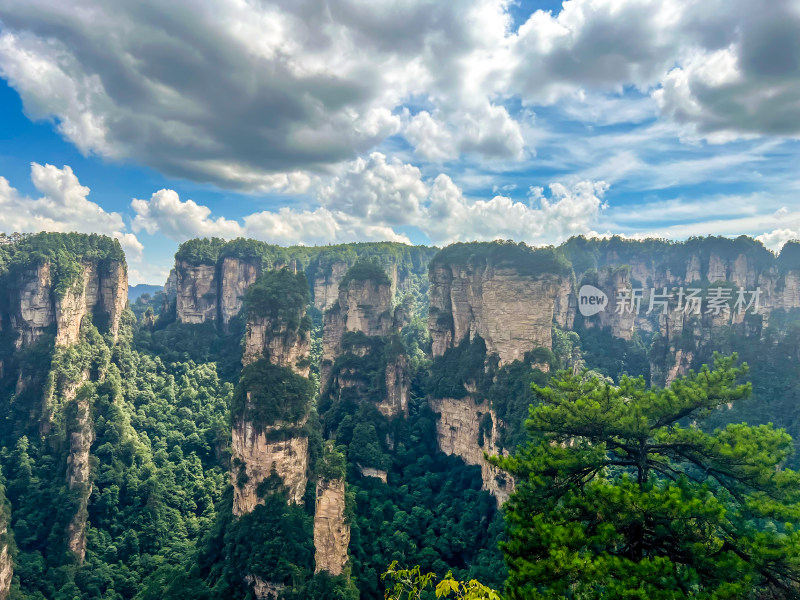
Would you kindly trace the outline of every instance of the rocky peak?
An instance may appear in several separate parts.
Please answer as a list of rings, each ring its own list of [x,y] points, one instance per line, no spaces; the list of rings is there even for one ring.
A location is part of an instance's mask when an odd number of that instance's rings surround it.
[[[194,324],[199,324],[209,320],[216,320],[218,305],[217,272],[215,264],[193,264],[186,261],[177,261],[175,269],[176,273],[176,317],[179,322]]]
[[[90,449],[95,438],[89,402],[88,398],[84,396],[77,399],[75,408],[76,412],[73,421],[70,425],[69,444],[69,453],[67,463],[67,483],[69,488],[79,499],[78,509],[69,524],[67,530],[67,541],[68,547],[81,564],[84,560],[87,542],[86,537],[86,528],[88,516],[88,504],[92,486],[90,476]],[[69,394],[74,397],[74,391]]]
[[[8,597],[13,576],[13,565],[9,549],[8,543],[0,541],[0,600],[6,600]],[[5,526],[0,526],[0,540],[2,540],[6,534],[7,530]]]
[[[9,537],[10,514],[2,486],[0,486],[0,600],[6,600],[8,597],[13,576],[13,565]]]
[[[244,302],[247,313],[246,345],[243,361],[245,365],[236,389],[232,436],[233,467],[231,474],[234,490],[233,512],[238,516],[249,512],[262,501],[258,494],[260,483],[274,474],[280,478],[290,502],[301,503],[306,487],[308,463],[308,437],[305,427],[314,393],[312,382],[308,379],[309,324],[305,312],[311,296],[305,275],[284,269],[279,271],[264,271],[246,291]]]
[[[324,313],[322,371],[321,375],[323,388],[327,386],[333,363],[342,351],[342,339],[346,332],[359,332],[369,337],[386,336],[393,331],[394,317],[392,305],[391,282],[382,268],[374,263],[370,263],[362,267],[357,264],[349,272],[340,285],[337,304]]]

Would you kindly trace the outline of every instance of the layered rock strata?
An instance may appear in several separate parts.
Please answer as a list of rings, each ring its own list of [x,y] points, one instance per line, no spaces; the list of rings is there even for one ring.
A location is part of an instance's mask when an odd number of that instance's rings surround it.
[[[342,338],[346,332],[360,332],[370,337],[387,335],[391,333],[394,320],[392,305],[392,297],[390,285],[369,280],[359,280],[353,279],[339,289],[338,302],[324,314],[323,337],[323,349],[321,371],[323,391],[327,388],[334,362],[342,351]]]
[[[529,275],[521,274],[512,266],[487,264],[476,265],[438,262],[433,264],[429,273],[430,283],[430,305],[428,325],[432,340],[433,357],[442,356],[446,350],[457,345],[466,338],[472,340],[478,335],[486,341],[487,352],[498,354],[502,365],[523,358],[525,353],[537,347],[551,348],[551,333],[557,297],[565,305],[564,322],[569,319],[569,300],[564,298],[563,276],[556,274]]]

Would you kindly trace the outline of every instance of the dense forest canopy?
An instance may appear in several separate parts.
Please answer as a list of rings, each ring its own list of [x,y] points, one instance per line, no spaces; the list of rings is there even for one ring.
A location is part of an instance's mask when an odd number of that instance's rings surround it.
[[[20,278],[34,266],[50,264],[53,302],[79,282],[85,262],[104,268],[125,258],[116,239],[74,234],[38,234],[0,243],[0,549],[14,562],[10,599],[251,598],[257,581],[269,581],[282,599],[381,599],[393,580],[380,577],[394,563],[442,578],[452,571],[454,592],[488,598],[492,587],[510,598],[557,597],[575,589],[587,597],[747,597],[746,593],[790,597],[797,590],[794,524],[798,521],[793,437],[800,440],[800,309],[775,309],[765,318],[709,326],[698,318],[677,338],[665,338],[655,319],[626,338],[581,316],[553,326],[549,347],[528,347],[518,360],[502,362],[477,332],[455,341],[434,358],[428,320],[429,272],[449,264],[471,274],[489,265],[526,278],[550,275],[573,284],[605,270],[632,278],[632,263],[682,276],[691,257],[697,257],[702,280],[712,254],[733,262],[742,255],[755,272],[774,276],[776,290],[791,284],[800,265],[800,243],[788,243],[777,258],[752,238],[696,238],[685,241],[572,238],[560,246],[535,249],[514,242],[462,243],[442,249],[387,243],[285,248],[252,240],[198,239],[182,243],[175,260],[218,267],[229,257],[259,264],[259,275],[240,297],[244,310],[228,322],[183,323],[166,292],[140,297],[123,312],[117,336],[91,311],[82,317],[78,343],[55,346],[56,326],[45,327],[34,340],[19,344],[14,333]],[[285,483],[276,472],[257,484],[258,504],[248,514],[233,515],[234,491],[245,473],[233,460],[232,427],[242,419],[269,431],[266,442],[280,444],[300,435],[307,440],[308,462],[302,503],[290,503]],[[405,314],[385,336],[369,336],[359,330],[342,330],[326,381],[321,382],[326,317],[315,305],[314,285],[346,286],[351,280],[397,285],[392,308]],[[430,400],[443,399],[474,411],[470,442],[478,458],[488,446],[509,456],[499,462],[518,482],[503,511],[489,492],[484,467],[441,452],[441,437],[460,432],[443,428]],[[346,566],[339,576],[316,571],[315,522],[319,482],[334,485],[344,482],[344,521],[350,529]],[[310,378],[263,359],[241,366],[246,323],[262,319],[308,336]],[[655,377],[676,367],[678,349],[695,373],[664,388]],[[401,388],[408,403],[399,414],[388,413],[380,402]],[[740,355],[750,372],[723,361],[711,371],[715,351]],[[71,532],[84,523],[85,551],[76,553]],[[637,444],[645,448],[646,478],[631,457]],[[80,445],[86,443],[86,480],[82,480]],[[644,504],[653,508],[643,518],[637,509]]]

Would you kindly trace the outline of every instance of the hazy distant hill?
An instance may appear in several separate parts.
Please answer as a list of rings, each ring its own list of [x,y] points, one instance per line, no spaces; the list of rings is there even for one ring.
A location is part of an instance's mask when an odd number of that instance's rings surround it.
[[[146,293],[153,295],[157,292],[163,290],[163,285],[142,284],[138,284],[134,286],[129,286],[128,291],[128,297],[130,302],[134,302],[141,296]]]

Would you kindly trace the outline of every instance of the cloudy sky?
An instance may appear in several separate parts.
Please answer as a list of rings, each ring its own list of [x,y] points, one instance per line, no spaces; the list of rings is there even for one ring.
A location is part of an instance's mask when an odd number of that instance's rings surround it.
[[[195,236],[251,237],[281,244],[390,240],[441,245],[458,240],[514,239],[536,244],[556,243],[574,234],[656,235],[678,239],[693,235],[755,235],[773,250],[800,234],[800,0],[572,0],[566,1],[442,0],[198,0],[121,2],[110,0],[3,0],[0,4],[0,231],[76,230],[117,236],[128,253],[132,282],[163,282],[178,243]]]

